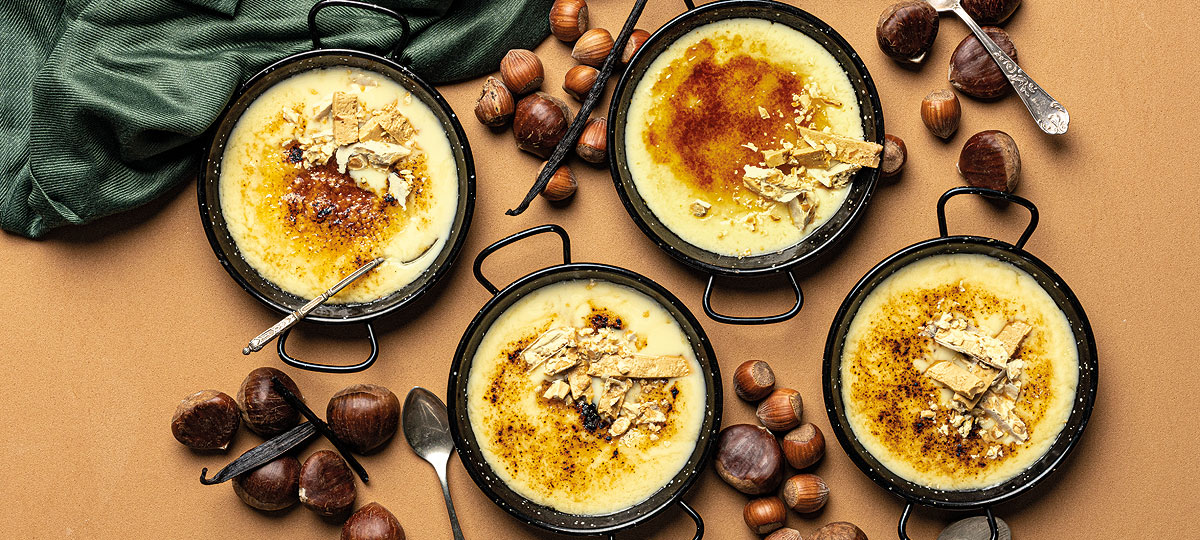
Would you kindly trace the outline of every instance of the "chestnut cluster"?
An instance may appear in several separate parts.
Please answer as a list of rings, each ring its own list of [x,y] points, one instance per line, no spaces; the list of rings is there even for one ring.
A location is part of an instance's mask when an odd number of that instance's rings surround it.
[[[809,473],[795,473],[785,479],[785,464],[798,472],[809,469],[819,462],[824,454],[825,442],[821,429],[811,423],[802,423],[803,402],[798,391],[788,388],[776,388],[776,376],[769,364],[760,360],[751,360],[740,365],[734,372],[734,391],[742,400],[757,404],[756,415],[761,425],[740,424],[727,427],[718,435],[715,465],[718,475],[731,486],[745,494],[758,497],[749,501],[744,508],[743,517],[748,527],[757,534],[773,533],[769,538],[784,540],[799,538],[799,532],[784,527],[788,509],[804,514],[812,514],[823,508],[829,498],[829,488],[820,476]]]
[[[545,77],[544,65],[536,54],[526,49],[509,50],[500,62],[500,78],[491,76],[486,79],[475,109],[476,118],[483,124],[493,128],[503,128],[511,122],[517,148],[547,159],[565,135],[572,118],[572,111],[563,100],[540,89]],[[598,81],[599,69],[614,47],[614,38],[607,29],[590,27],[586,0],[556,0],[548,13],[552,35],[566,43],[574,43],[570,56],[579,63],[566,72],[562,86],[564,93],[582,102]],[[592,164],[603,163],[607,154],[607,123],[604,117],[596,117],[588,121],[575,147],[578,157]],[[578,185],[573,172],[564,164],[555,173],[541,194],[549,201],[567,200],[576,192]],[[622,62],[628,63],[650,34],[639,28],[633,32],[621,54]]]
[[[259,435],[268,438],[284,433],[299,424],[301,415],[274,387],[273,378],[298,397],[302,395],[297,385],[286,373],[274,368],[264,367],[251,371],[243,381],[235,399],[214,389],[197,392],[181,400],[172,419],[172,434],[183,444],[196,450],[226,450],[239,427],[242,423]],[[357,494],[353,473],[341,455],[329,450],[320,450],[309,456],[302,464],[295,456],[287,454],[233,478],[233,490],[245,504],[262,511],[279,511],[300,503],[323,517],[338,518],[346,516],[354,506]],[[355,453],[368,454],[379,450],[393,438],[399,427],[400,405],[397,396],[385,387],[369,384],[356,384],[340,390],[329,400],[326,413],[329,429]],[[380,504],[371,503],[362,507],[344,523],[342,540],[404,540],[404,532],[397,519]]]

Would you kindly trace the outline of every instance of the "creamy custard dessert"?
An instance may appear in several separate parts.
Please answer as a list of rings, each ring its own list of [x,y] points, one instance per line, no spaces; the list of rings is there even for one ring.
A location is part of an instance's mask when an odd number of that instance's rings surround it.
[[[1064,313],[1031,275],[1005,262],[978,254],[935,255],[907,265],[880,283],[866,298],[850,323],[841,358],[842,398],[853,434],[880,463],[904,479],[931,488],[945,490],[973,490],[991,487],[1018,475],[1044,455],[1063,428],[1070,415],[1078,381],[1078,356],[1073,332]]]
[[[705,414],[706,388],[702,370],[679,323],[655,300],[631,288],[601,280],[570,280],[542,287],[515,302],[488,329],[473,358],[466,389],[468,419],[483,456],[498,477],[516,493],[536,503],[575,515],[601,515],[621,511],[644,501],[667,484],[679,473],[693,452]]]
[[[702,249],[723,255],[748,256],[778,251],[797,244],[828,220],[845,200],[854,174],[862,167],[877,167],[882,147],[865,141],[860,108],[847,74],[831,54],[817,42],[789,26],[753,17],[708,23],[677,39],[653,61],[635,89],[628,112],[625,139],[628,166],[636,189],[656,217],[680,238]]]
[[[458,173],[449,140],[433,111],[390,78],[364,69],[341,67],[312,69],[292,76],[270,87],[247,108],[231,132],[222,158],[219,190],[224,219],[241,255],[259,274],[285,291],[307,299],[315,297],[368,261],[385,256],[385,262],[328,300],[332,303],[370,302],[399,290],[424,274],[447,242],[457,209]]]

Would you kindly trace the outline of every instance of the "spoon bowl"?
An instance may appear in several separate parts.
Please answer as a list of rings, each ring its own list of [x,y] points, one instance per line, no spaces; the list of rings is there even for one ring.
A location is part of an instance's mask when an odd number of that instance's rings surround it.
[[[421,387],[414,387],[406,397],[402,414],[403,432],[409,444],[417,455],[432,465],[440,480],[452,530],[455,540],[464,540],[449,491],[446,470],[450,455],[454,450],[454,444],[450,431],[446,406],[435,394]]]

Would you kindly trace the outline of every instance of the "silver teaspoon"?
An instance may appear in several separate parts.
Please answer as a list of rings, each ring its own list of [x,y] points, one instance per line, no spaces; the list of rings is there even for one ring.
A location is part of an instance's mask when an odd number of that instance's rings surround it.
[[[1063,106],[1034,81],[990,38],[961,6],[961,0],[925,0],[939,12],[953,12],[964,21],[998,65],[1041,129],[1048,134],[1063,134],[1068,130],[1069,115]]]
[[[432,465],[439,477],[453,533],[455,540],[464,540],[449,491],[446,470],[450,455],[455,447],[450,433],[446,405],[435,395],[422,387],[414,387],[408,394],[403,409],[403,430],[406,438],[416,454]]]

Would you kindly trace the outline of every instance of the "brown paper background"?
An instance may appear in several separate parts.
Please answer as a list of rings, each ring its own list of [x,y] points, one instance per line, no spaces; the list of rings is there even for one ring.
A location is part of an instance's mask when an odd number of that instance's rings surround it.
[[[822,407],[820,372],[823,344],[834,312],[850,288],[873,264],[904,246],[937,235],[933,204],[942,191],[960,183],[953,164],[966,137],[982,128],[1007,130],[1019,143],[1025,167],[1018,193],[1038,203],[1043,221],[1027,248],[1058,271],[1078,295],[1095,329],[1102,379],[1091,425],[1066,466],[1036,491],[996,510],[1022,538],[1181,538],[1195,536],[1198,385],[1193,348],[1197,318],[1198,224],[1194,128],[1200,121],[1195,95],[1199,47],[1184,25],[1200,18],[1198,4],[1178,0],[1077,2],[1026,1],[1008,25],[1024,68],[1066,106],[1073,116],[1069,134],[1053,138],[1039,132],[1015,95],[993,104],[965,98],[962,128],[948,144],[935,139],[920,123],[917,107],[925,92],[944,86],[949,52],[969,30],[955,18],[944,16],[937,44],[923,69],[903,69],[881,55],[873,29],[886,0],[800,3],[844,35],[863,57],[880,90],[888,131],[906,139],[910,160],[901,180],[878,191],[856,233],[827,266],[801,282],[808,298],[801,314],[787,323],[763,327],[728,327],[704,319],[700,305],[703,277],[676,263],[639,232],[621,206],[606,170],[574,164],[581,185],[573,203],[558,209],[540,199],[520,218],[503,215],[527,190],[541,161],[514,149],[510,133],[491,133],[471,118],[479,80],[440,89],[463,119],[478,169],[478,198],[473,226],[458,264],[429,306],[381,334],[382,355],[376,366],[358,375],[322,375],[287,369],[318,411],[337,389],[359,381],[385,384],[401,396],[416,384],[444,395],[450,360],[460,335],[489,295],[471,277],[470,262],[482,247],[510,233],[546,222],[562,223],[573,236],[575,259],[621,265],[658,280],[700,315],[720,360],[726,385],[725,424],[753,421],[753,410],[728,391],[732,368],[751,357],[770,360],[782,384],[799,389],[806,402],[806,418],[825,430],[830,450],[816,469],[833,490],[828,506],[816,516],[790,515],[788,523],[806,535],[827,521],[852,520],[875,539],[892,538],[903,504],[860,474],[834,440]],[[227,455],[196,455],[173,440],[167,426],[179,398],[210,387],[234,394],[244,374],[258,365],[284,367],[271,351],[244,358],[240,347],[279,317],[240,290],[216,262],[201,227],[192,180],[147,207],[82,228],[59,230],[41,243],[0,234],[1,284],[8,307],[0,318],[0,494],[0,536],[8,538],[336,538],[339,530],[303,508],[266,516],[240,503],[228,484],[209,487],[196,482],[201,466],[216,469],[260,440],[243,428]],[[450,537],[434,473],[401,439],[362,461],[373,477],[358,497],[390,507],[413,539]],[[486,499],[454,457],[450,467],[451,486],[466,538],[555,538],[517,522]],[[740,514],[745,499],[709,470],[685,497],[706,519],[708,539],[749,539]],[[951,230],[1014,239],[1024,224],[1024,211],[965,201],[951,204]],[[350,363],[366,355],[367,347],[358,330],[330,338],[308,327],[289,343],[298,356]],[[500,284],[555,262],[556,246],[546,237],[502,251],[485,269]],[[715,302],[726,310],[747,314],[786,308],[790,294],[776,285],[754,292],[721,289]],[[691,522],[674,508],[621,538],[684,538],[692,535]],[[551,38],[536,50],[547,66],[546,88],[559,96],[562,76],[572,64],[567,46]],[[600,0],[591,3],[593,26],[619,29],[629,3]],[[637,26],[655,29],[682,11],[681,1],[653,0]],[[913,538],[933,538],[951,517],[918,510],[909,526]],[[310,444],[301,457],[329,443]]]

